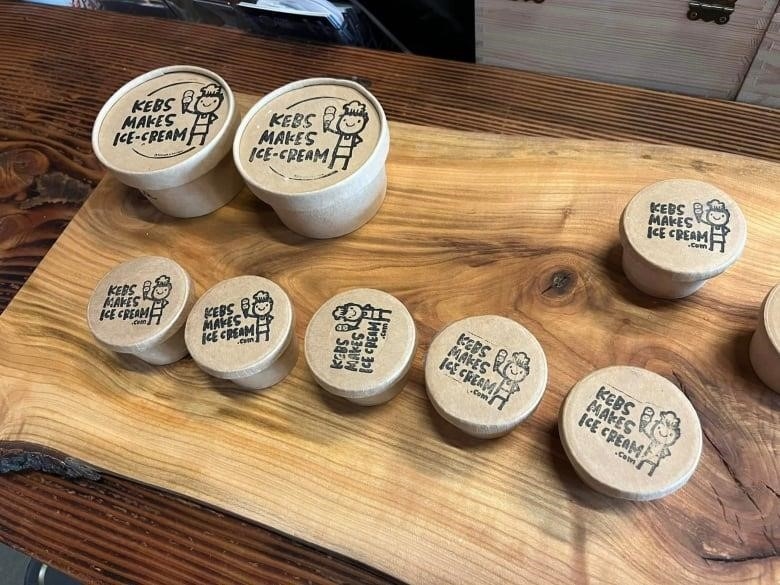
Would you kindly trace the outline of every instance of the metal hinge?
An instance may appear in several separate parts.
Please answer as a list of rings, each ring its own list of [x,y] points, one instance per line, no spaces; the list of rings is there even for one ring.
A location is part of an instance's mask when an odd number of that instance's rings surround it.
[[[716,24],[723,25],[727,23],[735,9],[736,0],[715,0],[706,2],[696,1],[690,1],[687,16],[690,20],[702,20],[706,22],[715,22]]]

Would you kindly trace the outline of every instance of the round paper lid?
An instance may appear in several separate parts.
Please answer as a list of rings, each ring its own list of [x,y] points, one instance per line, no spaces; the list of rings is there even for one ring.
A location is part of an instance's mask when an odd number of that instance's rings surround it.
[[[547,384],[547,363],[542,347],[529,331],[514,321],[500,316],[488,315],[467,318],[450,324],[433,339],[427,355],[425,366],[425,377],[428,394],[435,408],[443,418],[464,431],[475,436],[488,438],[504,434],[528,417],[540,402]]]
[[[217,75],[205,69],[187,66],[175,66],[154,70],[131,81],[117,91],[106,103],[97,117],[93,131],[93,149],[101,162],[124,178],[157,176],[163,182],[159,188],[185,183],[207,172],[229,152],[232,145],[232,133],[237,117],[233,95],[226,83]],[[187,178],[163,176],[175,167],[180,172],[195,175]],[[186,161],[193,170],[184,170],[182,165]],[[195,169],[200,163],[210,168]]]
[[[358,172],[376,155],[381,155],[383,165],[386,152],[380,152],[380,144],[386,146],[386,120],[379,102],[359,84],[337,79],[311,79],[293,83],[276,90],[259,101],[246,115],[237,132],[234,147],[237,167],[247,180],[273,193],[292,195],[319,191],[337,184]]]
[[[672,179],[653,184],[640,191],[628,204],[621,219],[621,237],[636,253],[653,266],[676,275],[679,281],[696,281],[712,277],[722,272],[738,259],[744,248],[747,232],[746,221],[737,203],[727,194],[713,185],[698,180]]]
[[[351,399],[364,399],[380,394],[400,381],[410,368],[416,347],[416,333],[413,319],[404,305],[390,294],[375,289],[355,289],[334,296],[321,306],[312,318],[307,328],[305,340],[305,354],[310,369],[318,383],[334,394]]]
[[[769,338],[777,353],[780,354],[780,285],[776,285],[767,295],[763,303],[762,314],[763,322]]]
[[[162,257],[140,257],[121,264],[104,276],[97,285],[88,304],[87,315],[89,328],[98,341],[117,352],[126,353],[146,350],[166,340],[184,325],[189,309],[195,297],[191,279],[182,267],[172,260]]]
[[[635,500],[651,500],[670,494],[684,485],[696,469],[702,449],[702,434],[698,417],[691,403],[676,386],[658,374],[637,367],[613,366],[593,372],[576,384],[565,399],[559,415],[559,431],[564,449],[578,474],[593,489],[610,496]]]
[[[205,293],[195,305],[187,320],[185,334],[186,345],[192,357],[202,369],[219,378],[230,379],[246,377],[263,371],[279,358],[292,340],[294,319],[292,304],[283,289],[270,280],[257,276],[241,276],[220,282]]]

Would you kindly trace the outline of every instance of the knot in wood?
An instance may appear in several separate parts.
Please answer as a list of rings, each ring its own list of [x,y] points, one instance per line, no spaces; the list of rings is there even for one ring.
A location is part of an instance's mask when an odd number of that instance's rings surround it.
[[[558,268],[542,280],[542,295],[549,297],[562,297],[573,291],[577,282],[577,273],[568,268]]]

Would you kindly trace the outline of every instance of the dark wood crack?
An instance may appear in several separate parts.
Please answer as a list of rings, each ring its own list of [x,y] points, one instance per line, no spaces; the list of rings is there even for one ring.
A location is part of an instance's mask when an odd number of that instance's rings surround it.
[[[77,459],[63,454],[58,451],[24,443],[14,442],[0,445],[0,474],[20,473],[31,471],[38,471],[60,476],[69,479],[85,479],[98,482],[101,478],[100,473],[94,468]]]

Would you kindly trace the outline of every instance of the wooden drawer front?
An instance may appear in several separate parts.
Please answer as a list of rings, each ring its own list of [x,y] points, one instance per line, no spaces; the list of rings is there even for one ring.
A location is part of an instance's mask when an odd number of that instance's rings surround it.
[[[688,3],[684,0],[548,0],[543,3],[509,0],[476,0],[476,61],[483,63],[710,97],[734,99],[765,31],[779,0],[739,0],[729,22],[724,25],[687,19]]]
[[[780,7],[769,26],[759,49],[747,75],[738,96],[738,100],[771,107],[780,108]]]

